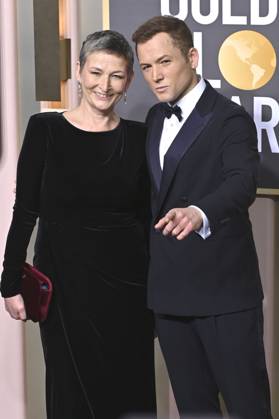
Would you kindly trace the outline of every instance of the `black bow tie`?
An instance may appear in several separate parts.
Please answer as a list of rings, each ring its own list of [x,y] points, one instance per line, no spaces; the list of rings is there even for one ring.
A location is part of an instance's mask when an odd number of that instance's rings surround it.
[[[168,119],[174,114],[178,119],[180,123],[182,120],[182,112],[181,108],[177,105],[174,106],[174,107],[167,104],[168,103],[163,103],[163,111],[165,115]]]

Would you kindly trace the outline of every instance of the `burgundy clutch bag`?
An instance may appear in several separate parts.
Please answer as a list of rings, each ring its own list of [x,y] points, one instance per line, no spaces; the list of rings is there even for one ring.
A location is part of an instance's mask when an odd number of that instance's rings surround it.
[[[53,287],[50,279],[30,264],[25,263],[23,268],[22,277],[22,285],[21,292],[25,305],[27,319],[30,319],[35,322],[41,322],[45,320],[47,316],[52,294]]]

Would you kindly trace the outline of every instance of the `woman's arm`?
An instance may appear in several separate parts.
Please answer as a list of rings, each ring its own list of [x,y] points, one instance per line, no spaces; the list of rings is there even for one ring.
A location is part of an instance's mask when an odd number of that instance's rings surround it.
[[[1,279],[1,293],[5,300],[5,305],[7,310],[13,318],[21,319],[25,319],[24,303],[20,294],[21,290],[21,279],[22,267],[26,257],[27,249],[33,229],[40,211],[40,203],[41,181],[46,157],[47,137],[46,132],[46,127],[40,114],[31,117],[28,124],[18,162],[17,171],[17,177],[16,196],[12,220],[7,239],[3,266],[4,268]]]

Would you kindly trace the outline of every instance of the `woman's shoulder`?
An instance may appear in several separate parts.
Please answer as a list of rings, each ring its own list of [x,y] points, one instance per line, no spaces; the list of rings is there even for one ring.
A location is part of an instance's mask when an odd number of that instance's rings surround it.
[[[59,112],[55,111],[56,112],[42,112],[31,115],[30,120],[31,121],[45,122],[54,121],[59,119],[61,115]]]
[[[147,134],[147,127],[145,123],[138,121],[132,120],[122,119],[122,124],[126,126],[126,129],[128,138],[132,139],[134,144],[137,143],[141,144],[145,144],[145,142]]]
[[[125,124],[128,130],[133,131],[138,133],[138,135],[142,135],[145,136],[147,131],[147,127],[145,123],[140,121],[130,120],[126,119],[122,119],[123,124]]]
[[[25,132],[25,142],[35,141],[37,143],[39,137],[43,141],[48,138],[49,132],[55,130],[59,124],[58,122],[60,118],[60,113],[56,112],[43,112],[41,113],[37,113],[30,116]]]
[[[132,120],[133,119],[125,119],[121,118],[124,123],[128,125],[127,126],[135,127],[140,128],[146,128],[146,126],[144,122]]]
[[[52,131],[56,129],[56,128],[60,126],[61,117],[61,113],[54,111],[56,112],[46,112],[36,113],[30,116],[27,126],[26,132],[29,133],[29,132],[34,133],[38,132],[41,134],[45,133],[46,135],[50,130]]]

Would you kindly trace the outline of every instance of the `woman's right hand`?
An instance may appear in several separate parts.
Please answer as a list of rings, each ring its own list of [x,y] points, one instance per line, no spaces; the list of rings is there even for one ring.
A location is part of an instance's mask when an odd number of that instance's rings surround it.
[[[16,295],[8,298],[5,298],[5,308],[13,319],[20,320],[26,320],[26,312],[24,302],[22,297],[20,293]]]

